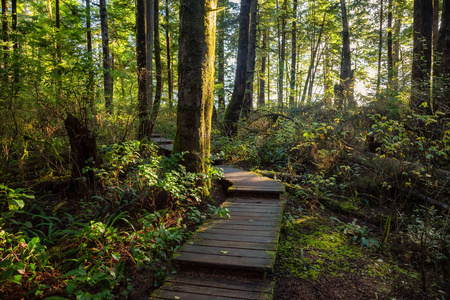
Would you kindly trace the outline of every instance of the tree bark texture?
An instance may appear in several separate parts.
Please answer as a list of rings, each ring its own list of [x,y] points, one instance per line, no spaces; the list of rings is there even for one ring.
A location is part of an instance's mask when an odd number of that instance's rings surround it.
[[[152,67],[153,61],[153,54],[154,32],[154,21],[155,17],[154,8],[154,0],[145,0],[145,14],[146,38],[145,36],[146,44],[146,67],[145,71],[146,81],[145,81],[147,86],[146,90],[149,108],[151,113],[153,106],[153,65]],[[151,129],[149,133],[151,135]]]
[[[410,106],[411,110],[421,113],[430,113],[430,82],[431,66],[432,44],[432,31],[433,9],[432,0],[414,0],[414,16],[413,27],[414,31],[412,75]],[[421,104],[426,102],[426,106]]]
[[[380,4],[379,23],[379,30],[378,51],[378,58],[377,77],[376,94],[376,98],[378,98],[380,93],[381,77],[381,69],[382,55],[383,35],[383,0],[380,0]]]
[[[282,8],[281,27],[281,43],[279,55],[279,62],[278,69],[279,67],[278,76],[278,104],[279,108],[283,108],[283,102],[284,82],[284,73],[285,69],[284,62],[285,64],[286,42],[286,26],[287,20],[286,22],[287,6],[287,0],[284,0]]]
[[[293,12],[292,33],[292,46],[291,65],[290,88],[289,103],[290,107],[294,107],[295,105],[295,96],[296,70],[296,59],[297,53],[296,49],[297,41],[296,35],[297,31],[296,25],[297,11],[297,0],[293,0]]]
[[[265,106],[265,82],[266,62],[267,56],[266,58],[267,46],[267,29],[263,31],[262,36],[262,42],[261,46],[262,50],[261,65],[259,83],[259,94],[257,107],[260,108]]]
[[[149,137],[150,127],[149,119],[150,113],[150,104],[146,93],[147,86],[146,82],[147,78],[146,73],[146,37],[145,14],[145,0],[137,0],[136,29],[136,42],[137,64],[138,86],[138,102],[137,106],[139,123],[138,134],[138,139],[142,140]]]
[[[443,5],[441,22],[440,26],[439,37],[436,48],[436,62],[434,71],[435,76],[434,81],[434,104],[433,102],[434,112],[438,110],[446,114],[447,118],[450,114],[450,49],[450,0],[444,0]]]
[[[172,73],[171,52],[171,48],[170,50],[171,45],[170,30],[169,9],[169,0],[165,0],[165,18],[166,27],[165,25],[166,39],[166,48],[167,70],[168,92],[168,102],[170,110],[172,110],[173,106],[173,77]]]
[[[109,47],[108,19],[107,14],[106,0],[100,0],[100,16],[101,26],[102,44],[103,60],[104,94],[105,102],[105,106],[109,112],[112,112],[112,100],[111,93],[112,95],[111,86],[111,61]]]
[[[183,163],[186,167],[187,171],[204,173],[208,171],[205,161],[210,152],[210,139],[213,105],[215,42],[216,12],[217,0],[182,0],[180,8],[180,23],[178,85],[179,89],[178,98],[177,131],[173,149],[174,153],[186,152]]]
[[[399,73],[400,61],[401,43],[401,39],[400,35],[403,17],[403,9],[400,5],[399,1],[396,0],[395,19],[394,25],[393,48],[393,76],[392,91],[395,96],[399,94]]]
[[[101,165],[101,159],[98,154],[97,146],[95,136],[92,135],[88,129],[81,125],[80,121],[69,113],[68,115],[64,122],[66,130],[68,134],[71,149],[70,153],[70,157],[72,165],[71,176],[73,183],[79,193],[84,193],[88,192],[90,188],[94,186],[95,180],[94,174],[92,170],[86,173],[83,173],[83,169],[88,166],[93,167]],[[84,176],[85,180],[82,179]]]
[[[393,56],[393,35],[392,30],[393,32],[392,23],[393,14],[392,11],[392,0],[388,0],[388,15],[387,36],[387,55],[388,77],[388,85],[387,83],[388,96],[391,97],[392,95],[393,72],[394,64],[393,66],[394,61]]]
[[[12,0],[11,3],[12,25],[12,31],[14,35],[13,40],[13,58],[12,62],[13,76],[13,82],[15,83],[19,83],[19,61],[18,63],[19,58],[19,54],[18,33],[19,33],[17,29],[18,22],[17,15],[17,0]]]
[[[218,83],[220,86],[218,93],[218,107],[220,111],[225,111],[225,35],[225,10],[219,13],[218,19],[217,34],[218,41],[217,41],[218,77]],[[224,5],[223,1],[219,1],[219,6]]]
[[[229,137],[237,132],[237,123],[239,119],[245,94],[247,75],[247,60],[248,50],[249,34],[250,8],[251,0],[241,0],[241,5],[239,17],[239,32],[238,51],[235,80],[233,91],[230,101],[226,109],[224,117],[225,132]]]
[[[242,114],[245,118],[249,114],[253,107],[253,85],[255,69],[256,53],[256,41],[257,19],[257,12],[258,0],[251,0],[250,12],[250,16],[249,39],[248,44],[247,67],[246,65],[247,73],[246,88],[243,105],[243,112]]]
[[[340,75],[340,84],[338,88],[337,103],[336,103],[338,108],[342,108],[344,105],[349,106],[353,105],[353,73],[351,69],[351,55],[349,35],[349,30],[347,16],[347,12],[346,7],[345,0],[340,0],[341,6],[342,21],[343,25],[343,30],[342,34],[343,40]]]
[[[8,75],[9,63],[8,65],[9,57],[8,55],[9,51],[9,36],[8,15],[8,1],[6,0],[1,0],[2,8],[2,37],[4,44],[4,48],[3,46],[4,53],[2,65],[3,77],[6,83],[7,81],[8,83]]]
[[[154,126],[158,115],[161,102],[162,90],[162,70],[161,53],[161,49],[159,31],[159,0],[154,0],[154,49],[155,59],[156,81],[155,99],[152,106],[150,121],[150,136],[153,131]]]

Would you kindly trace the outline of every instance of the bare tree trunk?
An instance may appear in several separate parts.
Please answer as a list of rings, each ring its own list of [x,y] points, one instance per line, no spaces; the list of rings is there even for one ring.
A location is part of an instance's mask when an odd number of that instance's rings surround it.
[[[351,58],[348,22],[347,17],[347,12],[345,2],[345,0],[340,0],[341,5],[341,9],[343,28],[342,37],[343,35],[343,43],[341,63],[340,78],[340,84],[338,88],[337,103],[336,103],[338,108],[342,108],[344,106],[342,105],[351,106],[354,104],[353,97],[353,73],[351,69]]]
[[[4,44],[4,53],[2,65],[4,81],[7,83],[9,82],[9,76],[8,78],[9,68],[9,54],[8,56],[9,50],[9,36],[8,15],[8,4],[7,0],[1,0],[2,8],[2,37]]]
[[[438,110],[446,114],[447,119],[450,115],[450,43],[450,0],[444,0],[438,42],[436,48],[436,57],[435,55],[436,62],[434,70],[435,74],[434,83],[434,89],[433,93],[434,99],[434,111]]]
[[[248,51],[249,33],[250,11],[251,0],[241,0],[241,5],[239,19],[239,32],[238,51],[235,82],[233,92],[229,103],[226,109],[224,117],[225,129],[227,135],[230,136],[236,133],[237,129],[237,123],[239,119],[244,99],[247,79],[247,59]]]
[[[146,73],[146,36],[145,13],[145,0],[137,0],[136,29],[136,43],[137,63],[138,85],[138,104],[137,106],[139,122],[138,137],[141,140],[149,137],[150,126],[149,121],[150,107],[146,92],[147,86],[146,82],[147,78]]]
[[[245,118],[253,108],[253,85],[255,69],[256,51],[256,38],[257,14],[257,10],[258,0],[251,0],[250,13],[250,18],[249,39],[248,44],[247,67],[247,75],[246,90],[244,98],[243,107],[242,113]]]
[[[394,26],[393,49],[393,84],[392,89],[394,94],[397,95],[399,91],[399,74],[400,54],[401,47],[400,42],[400,34],[402,22],[403,14],[403,8],[399,6],[398,0],[396,0],[396,13]]]
[[[225,35],[225,10],[224,10],[218,14],[220,14],[218,18],[218,32],[217,36],[218,40],[218,82],[220,86],[218,93],[218,107],[221,112],[225,109]],[[224,1],[219,1],[219,6],[224,5]]]
[[[146,80],[146,89],[147,97],[149,105],[149,110],[151,111],[153,107],[153,65],[152,67],[153,59],[153,46],[154,18],[155,20],[154,13],[154,0],[145,0],[145,13],[146,35],[146,68],[145,72]],[[150,131],[151,134],[151,128]]]
[[[266,42],[267,44],[267,29],[263,31],[262,36],[262,44],[261,46],[262,50],[261,65],[259,83],[259,87],[258,108],[261,108],[265,106],[265,78],[266,66],[266,62],[267,56],[266,58],[267,47]]]
[[[379,25],[379,33],[378,54],[378,63],[377,76],[376,95],[377,100],[378,98],[380,93],[381,75],[381,70],[382,54],[383,34],[383,0],[380,0],[380,4]]]
[[[158,115],[161,102],[162,90],[162,72],[161,51],[159,31],[159,0],[154,0],[154,43],[155,61],[156,77],[156,81],[155,100],[154,100],[150,118],[150,136],[153,131],[154,126]]]
[[[322,22],[319,33],[318,39],[317,39],[315,47],[312,47],[311,57],[307,75],[302,95],[301,102],[302,105],[305,104],[308,88],[310,84],[311,80],[312,72],[315,66],[315,62],[316,58],[319,48],[326,20],[326,13],[324,13],[323,21]],[[307,99],[308,104],[309,103],[311,99]]]
[[[19,75],[19,65],[18,58],[19,60],[18,54],[19,48],[18,39],[18,35],[19,33],[17,29],[18,22],[17,15],[17,0],[12,0],[11,3],[12,25],[12,30],[14,34],[13,41],[13,63],[12,61],[13,68],[13,82],[18,84],[20,80]]]
[[[286,22],[287,6],[287,0],[284,0],[282,9],[283,11],[283,15],[281,19],[281,43],[279,55],[279,63],[278,86],[279,84],[278,93],[278,105],[281,109],[283,107],[284,77],[284,72],[285,68],[284,65],[285,61],[286,43],[286,26],[287,20]]]
[[[393,57],[393,38],[392,29],[393,31],[392,24],[392,0],[388,0],[388,16],[387,37],[387,55],[388,77],[388,83],[387,88],[389,98],[390,97],[392,97],[393,71],[393,67],[394,69],[393,62],[394,62]]]
[[[429,113],[431,108],[430,103],[430,82],[431,66],[432,44],[432,27],[433,13],[432,0],[414,0],[414,23],[413,21],[414,30],[413,61],[412,70],[411,97],[410,106],[413,111],[424,113]],[[422,103],[426,103],[424,107]]]
[[[87,50],[89,65],[87,83],[87,102],[89,106],[92,113],[94,113],[94,95],[93,91],[94,87],[94,77],[93,68],[92,45],[92,40],[91,21],[91,17],[90,0],[85,0],[86,10],[86,34]]]
[[[102,40],[103,62],[104,89],[105,106],[110,113],[113,109],[112,105],[111,88],[111,60],[109,50],[109,43],[108,22],[106,0],[100,0],[100,14],[101,28]]]
[[[297,53],[296,49],[297,41],[296,35],[297,31],[296,27],[297,9],[297,0],[293,0],[293,13],[292,34],[292,46],[291,67],[290,88],[290,92],[289,101],[290,107],[294,107],[295,105],[295,97],[296,69],[296,63]]]
[[[439,36],[439,13],[440,9],[439,4],[439,0],[433,0],[433,14],[432,33],[432,38],[433,50],[432,48],[433,54],[436,50],[437,44]]]
[[[205,162],[210,150],[210,135],[213,104],[215,40],[216,11],[217,0],[182,0],[180,8],[179,78],[179,93],[177,121],[177,131],[174,143],[174,153],[187,152],[182,163],[186,166],[187,171],[204,173],[208,172],[208,166]]]
[[[167,58],[168,88],[168,102],[170,110],[172,110],[173,106],[173,84],[172,65],[171,61],[170,36],[170,29],[169,8],[169,0],[165,0],[165,8],[166,28],[165,26],[166,32],[166,54]]]

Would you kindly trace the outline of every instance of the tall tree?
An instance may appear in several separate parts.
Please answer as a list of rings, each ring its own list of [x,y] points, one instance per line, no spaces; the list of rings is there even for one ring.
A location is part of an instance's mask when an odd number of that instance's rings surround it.
[[[286,35],[287,13],[287,0],[283,0],[282,10],[281,15],[281,42],[279,55],[278,74],[278,105],[280,108],[283,107],[284,77],[285,65],[286,43]]]
[[[150,104],[147,95],[147,87],[146,80],[147,82],[146,67],[146,35],[145,12],[145,0],[136,0],[136,47],[137,63],[138,85],[138,104],[137,106],[139,123],[138,134],[138,138],[142,140],[149,137],[150,129],[149,119],[150,113]]]
[[[206,173],[208,166],[205,161],[210,152],[210,137],[213,106],[215,39],[216,11],[217,0],[182,0],[180,8],[179,62],[178,69],[179,83],[177,125],[177,131],[173,149],[176,154],[187,151],[183,163],[188,171]]]
[[[393,69],[392,74],[393,72],[392,93],[397,96],[399,89],[399,66],[400,62],[401,42],[401,36],[400,36],[403,17],[403,9],[402,4],[403,0],[396,0],[395,13],[395,18],[393,32],[394,30],[393,39]]]
[[[247,61],[249,37],[250,8],[251,0],[241,0],[241,5],[239,17],[239,32],[238,51],[235,80],[233,91],[230,101],[226,109],[224,117],[224,121],[226,134],[230,136],[236,133],[237,129],[237,123],[239,119],[244,99],[247,79]]]
[[[153,107],[153,78],[152,74],[153,70],[153,59],[154,27],[155,23],[154,19],[156,19],[154,12],[154,0],[145,0],[145,13],[146,35],[145,39],[146,41],[146,67],[145,72],[146,80],[145,82],[147,86],[146,89],[147,96],[147,100],[149,104],[150,113]],[[150,133],[151,135],[151,128]]]
[[[169,7],[169,0],[165,0],[165,22],[166,44],[166,50],[167,70],[168,92],[168,100],[169,108],[172,109],[173,105],[173,81],[171,51],[171,43],[170,28]]]
[[[450,44],[450,0],[444,0],[443,4],[441,21],[440,25],[439,36],[436,48],[436,62],[434,70],[435,77],[434,80],[434,104],[433,102],[434,111],[438,110],[447,114],[447,116],[450,115]]]
[[[155,60],[156,82],[155,99],[152,106],[150,120],[150,135],[152,132],[158,115],[161,102],[162,90],[162,69],[161,54],[161,50],[159,30],[159,0],[154,0],[154,50]]]
[[[432,45],[432,32],[433,10],[432,0],[414,0],[414,17],[413,26],[414,30],[413,45],[413,56],[411,90],[410,108],[414,111],[424,113],[430,112],[430,87],[431,67]],[[426,102],[426,108],[421,104]]]
[[[376,98],[378,98],[380,92],[381,76],[381,71],[382,55],[383,35],[383,0],[380,0],[380,4],[379,23],[379,30],[378,51],[378,60],[377,77],[376,94]]]
[[[341,8],[341,12],[343,27],[342,36],[343,40],[342,45],[341,64],[340,73],[340,83],[337,90],[337,107],[341,109],[343,105],[353,105],[353,72],[351,68],[351,54],[350,47],[349,30],[345,0],[340,0]]]
[[[394,67],[393,48],[393,30],[392,26],[393,12],[393,7],[392,0],[388,0],[388,14],[387,35],[387,55],[388,77],[388,85],[387,83],[388,91],[388,96],[390,97],[392,96],[393,72]]]
[[[17,0],[12,0],[11,3],[12,26],[13,38],[13,58],[12,62],[13,70],[13,82],[15,83],[19,83],[19,71],[18,52],[19,48],[18,39],[18,32],[17,27],[18,23],[17,14]]]
[[[290,87],[289,104],[292,108],[295,104],[295,93],[296,73],[296,63],[297,53],[296,49],[297,41],[297,30],[296,26],[297,10],[297,0],[293,0],[293,8],[292,37],[292,45],[291,66]]]
[[[91,19],[91,15],[90,0],[85,0],[86,12],[86,36],[87,50],[87,54],[89,62],[89,66],[87,82],[87,101],[90,107],[91,112],[94,108],[94,80],[93,63],[92,42]]]
[[[9,48],[9,36],[8,15],[8,4],[7,0],[3,0],[1,1],[2,7],[2,37],[4,45],[4,54],[2,66],[4,74],[4,77],[5,81],[8,81],[8,64],[9,56],[8,58]]]
[[[108,111],[112,112],[112,100],[111,94],[112,96],[111,81],[111,62],[109,42],[108,23],[106,0],[100,0],[100,13],[101,31],[102,41],[103,63],[104,91],[105,105]]]
[[[259,77],[259,95],[258,100],[257,107],[260,108],[265,106],[265,78],[267,54],[267,41],[268,29],[265,29],[262,34],[262,38],[261,47],[262,51],[261,60],[261,67]]]
[[[250,14],[250,18],[249,37],[248,45],[247,66],[246,65],[247,73],[247,79],[246,88],[243,105],[243,116],[247,116],[251,110],[253,106],[253,85],[255,69],[256,51],[256,42],[257,12],[258,0],[251,0]]]
[[[225,14],[226,10],[221,11],[218,17],[217,32],[217,41],[218,77],[219,90],[218,91],[218,107],[222,112],[225,108],[225,35]],[[219,6],[223,6],[225,4],[223,0],[219,0]]]

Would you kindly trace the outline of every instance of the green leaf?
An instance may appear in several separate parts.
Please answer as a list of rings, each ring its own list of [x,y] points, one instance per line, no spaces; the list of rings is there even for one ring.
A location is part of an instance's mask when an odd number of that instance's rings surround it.
[[[77,289],[76,283],[72,280],[69,280],[66,287],[66,291],[71,294],[72,293]]]
[[[120,254],[121,253],[114,252],[113,251],[112,256],[115,260],[119,261],[121,257]]]

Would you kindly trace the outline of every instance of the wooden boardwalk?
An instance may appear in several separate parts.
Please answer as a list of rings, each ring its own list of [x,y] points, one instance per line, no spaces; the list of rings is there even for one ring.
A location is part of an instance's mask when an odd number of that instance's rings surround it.
[[[222,218],[218,216],[214,216],[200,227],[190,240],[175,253],[171,262],[179,268],[179,274],[173,278],[167,280],[165,284],[151,295],[151,299],[272,299],[273,284],[265,282],[266,274],[271,271],[275,262],[282,212],[284,203],[280,196],[284,191],[284,186],[277,181],[234,168],[226,166],[219,166],[224,172],[224,178],[232,184],[228,191],[231,197],[221,205],[230,210],[230,218]],[[223,278],[222,274],[231,274],[235,276],[233,280]],[[188,272],[197,271],[194,276],[188,277]],[[248,274],[252,275],[252,281],[248,282]],[[239,278],[244,273],[246,277]]]

